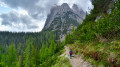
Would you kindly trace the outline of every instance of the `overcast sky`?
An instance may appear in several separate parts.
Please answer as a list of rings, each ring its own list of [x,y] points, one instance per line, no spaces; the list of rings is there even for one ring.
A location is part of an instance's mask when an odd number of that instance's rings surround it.
[[[74,4],[76,4],[85,11],[88,11],[88,6],[89,8],[93,8],[93,7],[90,1],[91,0],[0,0],[0,31],[5,31],[20,32],[37,32],[41,31],[44,26],[47,15],[49,12],[51,8],[52,7],[56,5],[61,5],[63,3],[68,3],[70,7]]]

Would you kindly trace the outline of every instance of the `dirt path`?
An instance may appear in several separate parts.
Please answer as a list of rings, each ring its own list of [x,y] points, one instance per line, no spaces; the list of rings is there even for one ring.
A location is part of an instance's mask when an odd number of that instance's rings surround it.
[[[70,61],[70,63],[72,67],[92,67],[92,65],[90,63],[85,61],[79,56],[78,55],[73,55],[73,57],[70,59],[70,57],[69,57],[69,47],[67,47],[65,46],[65,49],[66,50],[64,54],[61,55],[61,56],[64,56],[65,55],[65,57],[68,57]],[[65,55],[66,54],[66,55]]]

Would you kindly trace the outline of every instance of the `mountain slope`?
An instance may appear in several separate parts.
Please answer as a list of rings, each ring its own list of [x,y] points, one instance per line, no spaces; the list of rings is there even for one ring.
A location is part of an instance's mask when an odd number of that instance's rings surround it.
[[[75,29],[79,24],[81,24],[83,20],[84,19],[86,14],[85,13],[81,8],[80,11],[78,7],[75,3],[71,9],[67,3],[64,3],[60,6],[56,6],[51,9],[51,11],[46,20],[46,22],[43,30],[48,30],[57,31],[57,34],[61,36],[60,37],[61,40],[64,39],[65,35],[68,33],[70,33],[74,25]]]
[[[67,36],[65,42],[71,47],[69,48],[73,50],[73,53],[84,56],[84,58],[93,64],[97,67],[120,67],[120,22],[119,24],[120,18],[120,1],[108,0],[110,1],[104,0],[92,0],[95,7],[94,8],[91,12],[91,14],[86,16],[86,17],[82,24],[77,27],[77,28],[72,34],[68,35]],[[103,17],[101,18],[99,18],[96,22],[95,20],[99,15]],[[111,13],[105,13],[110,9],[111,9]],[[102,7],[100,6],[108,8],[106,9],[102,8],[98,8],[98,7]],[[110,8],[111,7],[113,8]]]
[[[75,54],[71,56],[73,57],[70,59],[69,52],[70,50],[68,46],[65,46],[65,53],[60,56],[64,56],[68,58],[69,58],[70,63],[72,67],[81,67],[79,66],[84,67],[93,67],[91,64],[83,59],[82,56],[76,55]]]

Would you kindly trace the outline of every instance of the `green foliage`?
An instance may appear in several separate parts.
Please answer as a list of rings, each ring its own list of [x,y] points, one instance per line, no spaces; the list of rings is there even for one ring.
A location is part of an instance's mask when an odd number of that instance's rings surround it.
[[[2,67],[2,62],[1,64],[2,60],[2,54],[3,48],[1,46],[0,51],[0,67]]]
[[[23,63],[24,61],[24,66],[27,67],[31,66],[31,48],[33,47],[31,47],[33,43],[32,42],[31,40],[28,40],[26,49],[25,50],[24,55],[24,59]]]
[[[97,66],[101,66],[101,65],[106,67],[106,66],[110,67],[112,63],[113,66],[119,67],[120,66],[119,62],[120,64],[120,56],[119,58],[120,54],[120,48],[119,50],[120,46],[120,41],[114,41],[107,43],[99,43],[95,41],[93,42],[94,41],[90,42],[82,43],[78,41],[77,41],[73,44],[68,46],[73,50],[73,51],[75,54],[79,54],[83,56],[85,59],[89,61],[93,64]],[[111,60],[112,58],[112,62]]]
[[[120,12],[118,8],[120,7],[116,8],[113,9],[111,14],[107,15],[102,15],[103,18],[100,19],[96,22],[94,21],[97,16],[94,16],[94,11],[92,11],[90,15],[87,15],[86,19],[84,20],[82,24],[78,26],[78,27],[72,35],[71,34],[67,36],[66,37],[66,43],[68,40],[68,44],[70,41],[71,43],[75,41],[73,40],[80,40],[82,42],[88,41],[99,40],[100,42],[100,39],[105,39],[103,38],[107,39],[111,39],[112,37],[112,39],[119,36],[120,26],[120,22],[119,24],[120,18],[119,20],[120,15],[119,12]],[[98,1],[96,0],[96,2],[100,3],[99,2],[99,0]],[[95,7],[93,10],[96,10]],[[100,0],[102,1],[104,0]],[[100,13],[99,11],[98,13]]]
[[[15,32],[17,33],[13,32],[15,33],[9,32],[0,32],[0,40],[1,46],[0,44],[1,48],[3,45],[5,49],[6,45],[11,45],[11,43],[14,43],[16,47],[16,49],[20,48],[18,49],[25,49],[26,45],[25,47],[27,40],[32,38],[34,40],[32,41],[37,41],[37,44],[40,46],[42,46],[42,43],[44,43],[48,42],[49,45],[49,42],[48,41],[51,35],[54,35],[54,38],[53,36],[54,40],[57,40],[59,38],[55,35],[57,35],[56,32],[46,31],[41,31],[41,32],[27,33],[23,32],[19,33]],[[24,50],[20,50],[22,51]]]
[[[17,59],[17,55],[15,47],[15,45],[13,44],[9,47],[7,59],[8,61],[8,66],[11,67],[15,67]]]
[[[56,63],[51,67],[71,67],[70,63],[68,58],[64,57],[58,57],[58,59],[56,59]]]
[[[50,61],[54,59],[50,59],[51,58],[51,56],[54,56],[57,52],[59,52],[60,49],[64,46],[62,44],[61,45],[57,45],[57,44],[56,45],[54,41],[51,41],[51,43],[49,47],[45,45],[42,47],[42,49],[41,48],[39,53],[40,55],[39,55],[40,56],[40,62],[41,64],[40,65],[44,65],[44,61],[48,61],[48,60]],[[49,59],[50,59],[50,60]],[[52,62],[51,63],[52,63]]]
[[[71,33],[72,34],[67,34],[65,40],[65,44],[70,44],[74,42],[74,38],[73,40],[74,35],[73,35],[75,30],[73,26]]]
[[[18,60],[16,64],[16,67],[22,67],[22,57],[21,54],[18,58]],[[29,66],[24,66],[27,67]],[[26,62],[25,61],[25,63],[26,63]]]
[[[109,6],[112,1],[113,0],[92,0],[92,4],[94,5],[94,10],[91,12],[97,15],[100,13],[105,13],[106,14],[108,9],[111,8]]]
[[[65,43],[68,44],[69,44],[73,43],[73,39],[72,41],[73,36],[69,34],[67,34],[65,39]]]
[[[31,61],[32,67],[38,67],[39,63],[39,49],[37,44],[36,43],[35,41],[32,46],[31,55]]]
[[[38,66],[40,67],[50,67],[56,63],[56,59],[58,58],[58,54],[54,55],[50,57],[47,57],[47,58],[43,63]]]
[[[8,44],[10,45],[8,48],[8,46],[4,44],[5,45],[0,45],[1,47],[4,46],[3,49],[0,50],[0,57],[1,55],[0,59],[1,57],[0,61],[0,65],[6,67],[38,67],[40,65],[44,64],[45,61],[50,60],[52,65],[52,62],[53,61],[55,61],[55,59],[54,59],[51,61],[51,59],[50,58],[56,54],[64,45],[65,44],[60,44],[59,40],[58,42],[57,39],[59,37],[55,36],[57,35],[56,32],[43,31],[39,33],[23,33],[22,35],[19,33],[14,33],[15,39],[17,40],[14,40],[14,37],[11,38],[12,35],[13,37],[13,33],[9,33],[9,36],[8,34],[7,36],[8,32],[4,32],[0,34],[4,36],[5,36],[7,39],[10,35],[11,40],[9,38],[8,41],[8,43],[12,43],[10,42],[9,41],[11,41],[12,39],[12,42],[15,43],[14,41],[19,41],[19,40],[23,41],[21,43],[17,42],[16,42],[18,44],[14,45]],[[3,39],[1,43],[3,44],[5,40]],[[18,38],[18,39],[15,38],[19,37]],[[23,35],[23,39],[22,37]],[[20,40],[19,38],[20,36]],[[49,62],[48,64],[50,64]],[[21,35],[18,35],[19,34]]]
[[[59,30],[58,30],[54,32],[47,31],[43,31],[38,33],[16,33],[4,32],[0,32],[0,47],[4,47],[1,49],[0,50],[0,66],[7,67],[53,67],[60,67],[62,66],[71,67],[69,63],[67,58],[62,57],[58,57],[59,53],[60,54],[59,50],[62,49],[65,44],[73,44],[69,47],[74,50],[73,51],[74,53],[79,54],[84,56],[86,60],[88,60],[92,63],[97,65],[98,66],[103,66],[107,67],[112,66],[120,67],[120,37],[119,39],[120,33],[120,22],[119,24],[120,18],[120,1],[117,2],[112,10],[112,13],[110,14],[106,14],[106,12],[109,7],[108,5],[111,3],[111,0],[92,0],[93,6],[94,4],[94,8],[91,12],[91,14],[87,15],[85,20],[83,22],[76,30],[72,29],[72,33],[67,35],[64,42],[62,44],[57,40],[59,39],[58,35],[59,35],[61,31]],[[70,24],[77,25],[75,26],[79,25],[76,20],[69,18],[69,14],[71,14],[75,15],[71,12],[69,10],[63,18],[67,18],[66,23],[64,31],[61,32],[64,34],[65,34]],[[60,22],[57,28],[60,29],[61,22],[61,18],[59,17],[58,17],[52,22],[56,22],[56,23],[52,23],[53,27],[58,22]],[[103,18],[102,18],[95,22],[96,17],[100,15],[101,13]],[[13,44],[10,43],[15,43],[15,45]],[[51,29],[54,27],[49,28]],[[9,48],[8,46],[9,44]]]
[[[53,55],[55,53],[56,49],[56,45],[54,41],[51,41],[50,48],[49,46],[50,52],[50,54]]]
[[[106,9],[102,8],[100,8],[101,6],[108,7],[109,4],[111,0],[110,0],[107,2],[106,2],[107,0],[92,0],[95,1],[92,3],[94,3],[93,5],[95,6],[90,15],[87,15],[86,19],[83,22],[75,31],[74,33],[70,34],[72,36],[66,36],[66,38],[65,42],[71,45],[69,45],[71,49],[72,49],[74,53],[82,55],[86,60],[90,61],[90,62],[98,67],[100,66],[107,67],[119,67],[120,65],[120,51],[119,46],[120,46],[119,44],[120,40],[119,35],[120,37],[120,22],[119,24],[120,18],[120,6],[119,8],[120,4],[120,1],[117,2],[112,10],[111,14],[106,14],[103,12],[107,10],[107,7]],[[100,14],[103,13],[101,18],[97,21],[95,22],[96,17]],[[70,43],[71,42],[73,43]]]

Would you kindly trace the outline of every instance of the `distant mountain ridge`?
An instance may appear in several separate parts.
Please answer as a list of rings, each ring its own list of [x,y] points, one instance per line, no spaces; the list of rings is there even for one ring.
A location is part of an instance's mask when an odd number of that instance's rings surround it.
[[[79,24],[81,24],[86,15],[86,14],[81,8],[80,10],[76,4],[74,4],[71,9],[67,3],[64,3],[60,6],[56,6],[52,8],[51,7],[50,14],[48,14],[45,24],[44,28],[42,29],[44,30],[57,31],[58,33],[59,36],[60,34],[60,38],[61,40],[64,39],[65,35],[68,33],[70,33],[74,25],[75,29]]]

